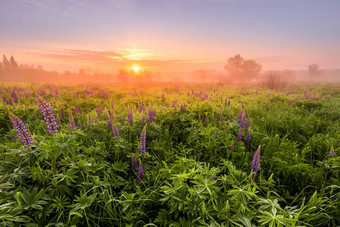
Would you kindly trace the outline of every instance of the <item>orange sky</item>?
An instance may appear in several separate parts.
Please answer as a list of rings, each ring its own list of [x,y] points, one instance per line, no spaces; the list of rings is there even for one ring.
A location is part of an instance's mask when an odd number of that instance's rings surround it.
[[[191,72],[197,69],[212,69],[221,71],[228,58],[240,53],[246,59],[253,59],[263,65],[263,70],[280,69],[307,69],[308,64],[317,63],[323,69],[340,68],[340,29],[340,22],[337,9],[340,9],[340,1],[331,0],[326,2],[313,0],[280,0],[276,1],[262,0],[243,1],[221,0],[197,0],[193,1],[167,0],[154,1],[150,0],[139,1],[135,0],[125,1],[117,0],[96,2],[82,1],[3,0],[0,9],[0,53],[14,56],[19,63],[26,64],[42,65],[45,69],[62,71],[67,70],[76,71],[80,68],[103,72],[114,72],[135,64],[142,66],[146,71],[159,72]]]

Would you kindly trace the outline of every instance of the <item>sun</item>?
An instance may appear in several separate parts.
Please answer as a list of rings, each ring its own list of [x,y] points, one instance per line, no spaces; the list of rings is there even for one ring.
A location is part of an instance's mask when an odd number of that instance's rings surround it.
[[[143,70],[140,66],[136,65],[132,65],[134,66],[131,66],[131,69],[133,73],[138,74],[142,72]]]

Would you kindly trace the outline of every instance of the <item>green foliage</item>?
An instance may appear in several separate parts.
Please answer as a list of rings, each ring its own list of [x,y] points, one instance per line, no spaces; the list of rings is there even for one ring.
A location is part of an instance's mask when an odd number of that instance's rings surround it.
[[[260,90],[255,87],[224,87],[220,84],[208,86],[184,85],[156,85],[152,87],[115,86],[114,88],[103,85],[34,85],[46,91],[45,99],[52,104],[54,113],[58,116],[60,133],[49,135],[42,117],[32,97],[23,95],[31,88],[24,84],[19,87],[15,85],[1,85],[2,94],[9,99],[13,90],[20,98],[20,104],[9,105],[10,109],[24,121],[34,138],[34,145],[26,149],[15,137],[16,133],[6,113],[4,104],[0,104],[0,182],[0,226],[230,226],[336,226],[340,224],[340,158],[328,156],[332,146],[339,157],[340,142],[339,111],[340,113],[339,85],[319,87],[306,85],[286,87],[286,91]],[[239,129],[238,117],[241,107],[250,121],[251,140],[249,144],[244,144],[247,131],[243,130],[243,141],[236,141]],[[68,116],[62,117],[61,111],[78,107],[82,112],[73,112],[75,122],[81,122],[76,131],[70,131]],[[259,171],[255,180],[251,174],[252,159],[258,145],[262,145]],[[146,155],[140,155],[140,135],[146,123]],[[109,120],[119,128],[120,139],[115,140]],[[155,121],[147,124],[148,112],[151,108],[156,111]],[[138,166],[141,162],[144,172],[143,180],[138,179]],[[133,126],[127,122],[129,108],[133,114]],[[137,161],[137,171],[133,171],[131,162],[133,155]],[[58,89],[60,95],[52,95],[48,91]],[[304,97],[307,93],[316,99]]]

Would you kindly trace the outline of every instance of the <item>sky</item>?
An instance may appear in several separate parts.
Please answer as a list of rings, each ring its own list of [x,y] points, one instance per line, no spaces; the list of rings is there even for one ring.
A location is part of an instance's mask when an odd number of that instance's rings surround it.
[[[41,65],[46,69],[59,71],[64,70],[76,71],[80,68],[103,72],[115,72],[121,69],[137,65],[150,72],[189,72],[199,69],[223,71],[228,58],[238,54],[247,59],[252,59],[261,64],[264,70],[306,69],[309,64],[316,63],[323,69],[340,68],[340,0],[334,0],[136,0],[4,0],[0,0],[0,54],[13,55],[20,64]]]

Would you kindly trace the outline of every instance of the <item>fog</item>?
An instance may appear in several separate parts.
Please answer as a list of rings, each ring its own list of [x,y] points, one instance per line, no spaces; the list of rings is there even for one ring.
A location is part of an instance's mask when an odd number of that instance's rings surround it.
[[[307,65],[305,70],[264,70],[257,73],[253,73],[246,71],[241,73],[223,69],[223,65],[219,70],[198,69],[191,72],[179,72],[167,73],[146,71],[136,74],[131,70],[121,69],[116,72],[108,73],[92,73],[80,68],[78,72],[73,72],[67,71],[61,72],[44,70],[42,66],[26,65],[18,64],[12,55],[9,60],[3,54],[3,60],[0,64],[0,82],[37,82],[60,83],[139,83],[162,82],[175,82],[214,83],[219,82],[231,84],[246,83],[257,83],[261,84],[272,83],[277,83],[281,84],[285,83],[304,82],[340,82],[340,69],[319,69],[311,70]],[[226,64],[225,68],[229,68]]]

